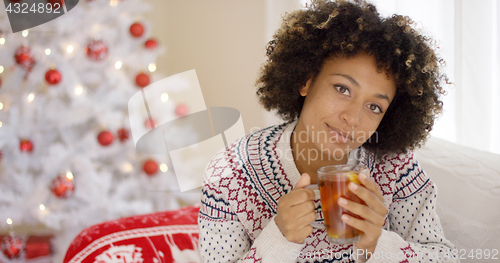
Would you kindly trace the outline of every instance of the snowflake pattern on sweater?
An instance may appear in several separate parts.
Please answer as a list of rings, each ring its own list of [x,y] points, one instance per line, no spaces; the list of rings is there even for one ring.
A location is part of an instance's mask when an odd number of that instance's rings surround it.
[[[372,178],[377,182],[384,197],[384,203],[389,210],[385,225],[374,252],[368,260],[354,245],[337,245],[329,242],[325,230],[315,229],[302,245],[287,241],[274,222],[279,198],[291,191],[301,177],[294,163],[289,139],[297,122],[293,122],[267,128],[239,139],[213,157],[206,168],[202,190],[202,203],[198,220],[200,231],[199,249],[204,262],[368,262],[372,263],[383,262],[460,262],[446,254],[454,247],[445,237],[435,211],[436,187],[419,166],[412,153],[386,156],[377,162],[374,154],[361,147],[358,153],[360,162],[369,168]],[[317,223],[324,224],[319,195],[314,201]]]

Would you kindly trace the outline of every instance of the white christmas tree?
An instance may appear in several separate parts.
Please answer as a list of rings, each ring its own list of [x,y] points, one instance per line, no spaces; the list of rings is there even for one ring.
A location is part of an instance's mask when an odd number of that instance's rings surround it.
[[[67,14],[47,23],[19,33],[0,34],[0,230],[14,230],[27,226],[36,226],[54,234],[55,257],[54,262],[60,262],[71,240],[85,227],[108,220],[131,215],[178,208],[180,203],[195,203],[197,197],[180,193],[167,155],[138,153],[131,138],[127,105],[131,96],[160,77],[155,73],[155,60],[163,50],[151,36],[150,25],[141,16],[150,8],[144,1],[136,0],[87,0],[81,2]],[[185,104],[169,99],[168,93],[162,93],[161,103],[166,103],[172,111],[161,113],[169,120],[188,113]],[[151,129],[163,120],[152,120],[144,111],[143,129]],[[9,32],[10,25],[7,17],[0,17],[0,32]],[[0,255],[4,260],[8,260],[6,255]]]

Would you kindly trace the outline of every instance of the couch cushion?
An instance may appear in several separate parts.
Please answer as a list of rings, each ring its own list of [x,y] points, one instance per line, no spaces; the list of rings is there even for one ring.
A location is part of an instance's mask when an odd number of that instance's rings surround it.
[[[136,263],[145,262],[200,262],[198,247],[198,232],[197,219],[199,206],[194,207],[188,207],[177,210],[124,218],[103,223],[89,227],[80,233],[72,242],[65,256],[64,263],[76,263],[80,262],[89,263],[124,262]]]
[[[463,255],[461,262],[477,262],[476,252],[482,253],[483,257],[480,262],[490,262],[492,255],[496,253],[496,259],[491,262],[499,262],[500,256],[500,156],[498,155],[465,147],[436,138],[430,138],[424,148],[414,151],[421,166],[438,188],[437,211],[447,237],[458,247],[459,255]],[[490,252],[490,260],[485,260],[484,255]],[[472,248],[474,252],[469,254]]]

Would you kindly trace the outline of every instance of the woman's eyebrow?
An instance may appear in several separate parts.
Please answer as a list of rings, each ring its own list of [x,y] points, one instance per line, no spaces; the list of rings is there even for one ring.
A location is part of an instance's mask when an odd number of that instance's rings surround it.
[[[387,100],[387,101],[390,105],[391,102],[389,98],[386,94],[376,94],[374,97],[382,99]]]
[[[336,75],[344,77],[351,81],[352,83],[359,87],[360,86],[358,82],[355,79],[350,76],[345,74],[334,73],[329,75]]]

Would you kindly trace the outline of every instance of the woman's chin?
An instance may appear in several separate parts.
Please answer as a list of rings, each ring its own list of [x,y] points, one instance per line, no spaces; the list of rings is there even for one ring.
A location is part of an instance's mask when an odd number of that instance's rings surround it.
[[[333,143],[329,143],[321,146],[323,156],[327,157],[331,160],[340,161],[347,160],[347,158],[351,150],[352,151],[353,150],[352,146],[348,145],[349,144]]]

